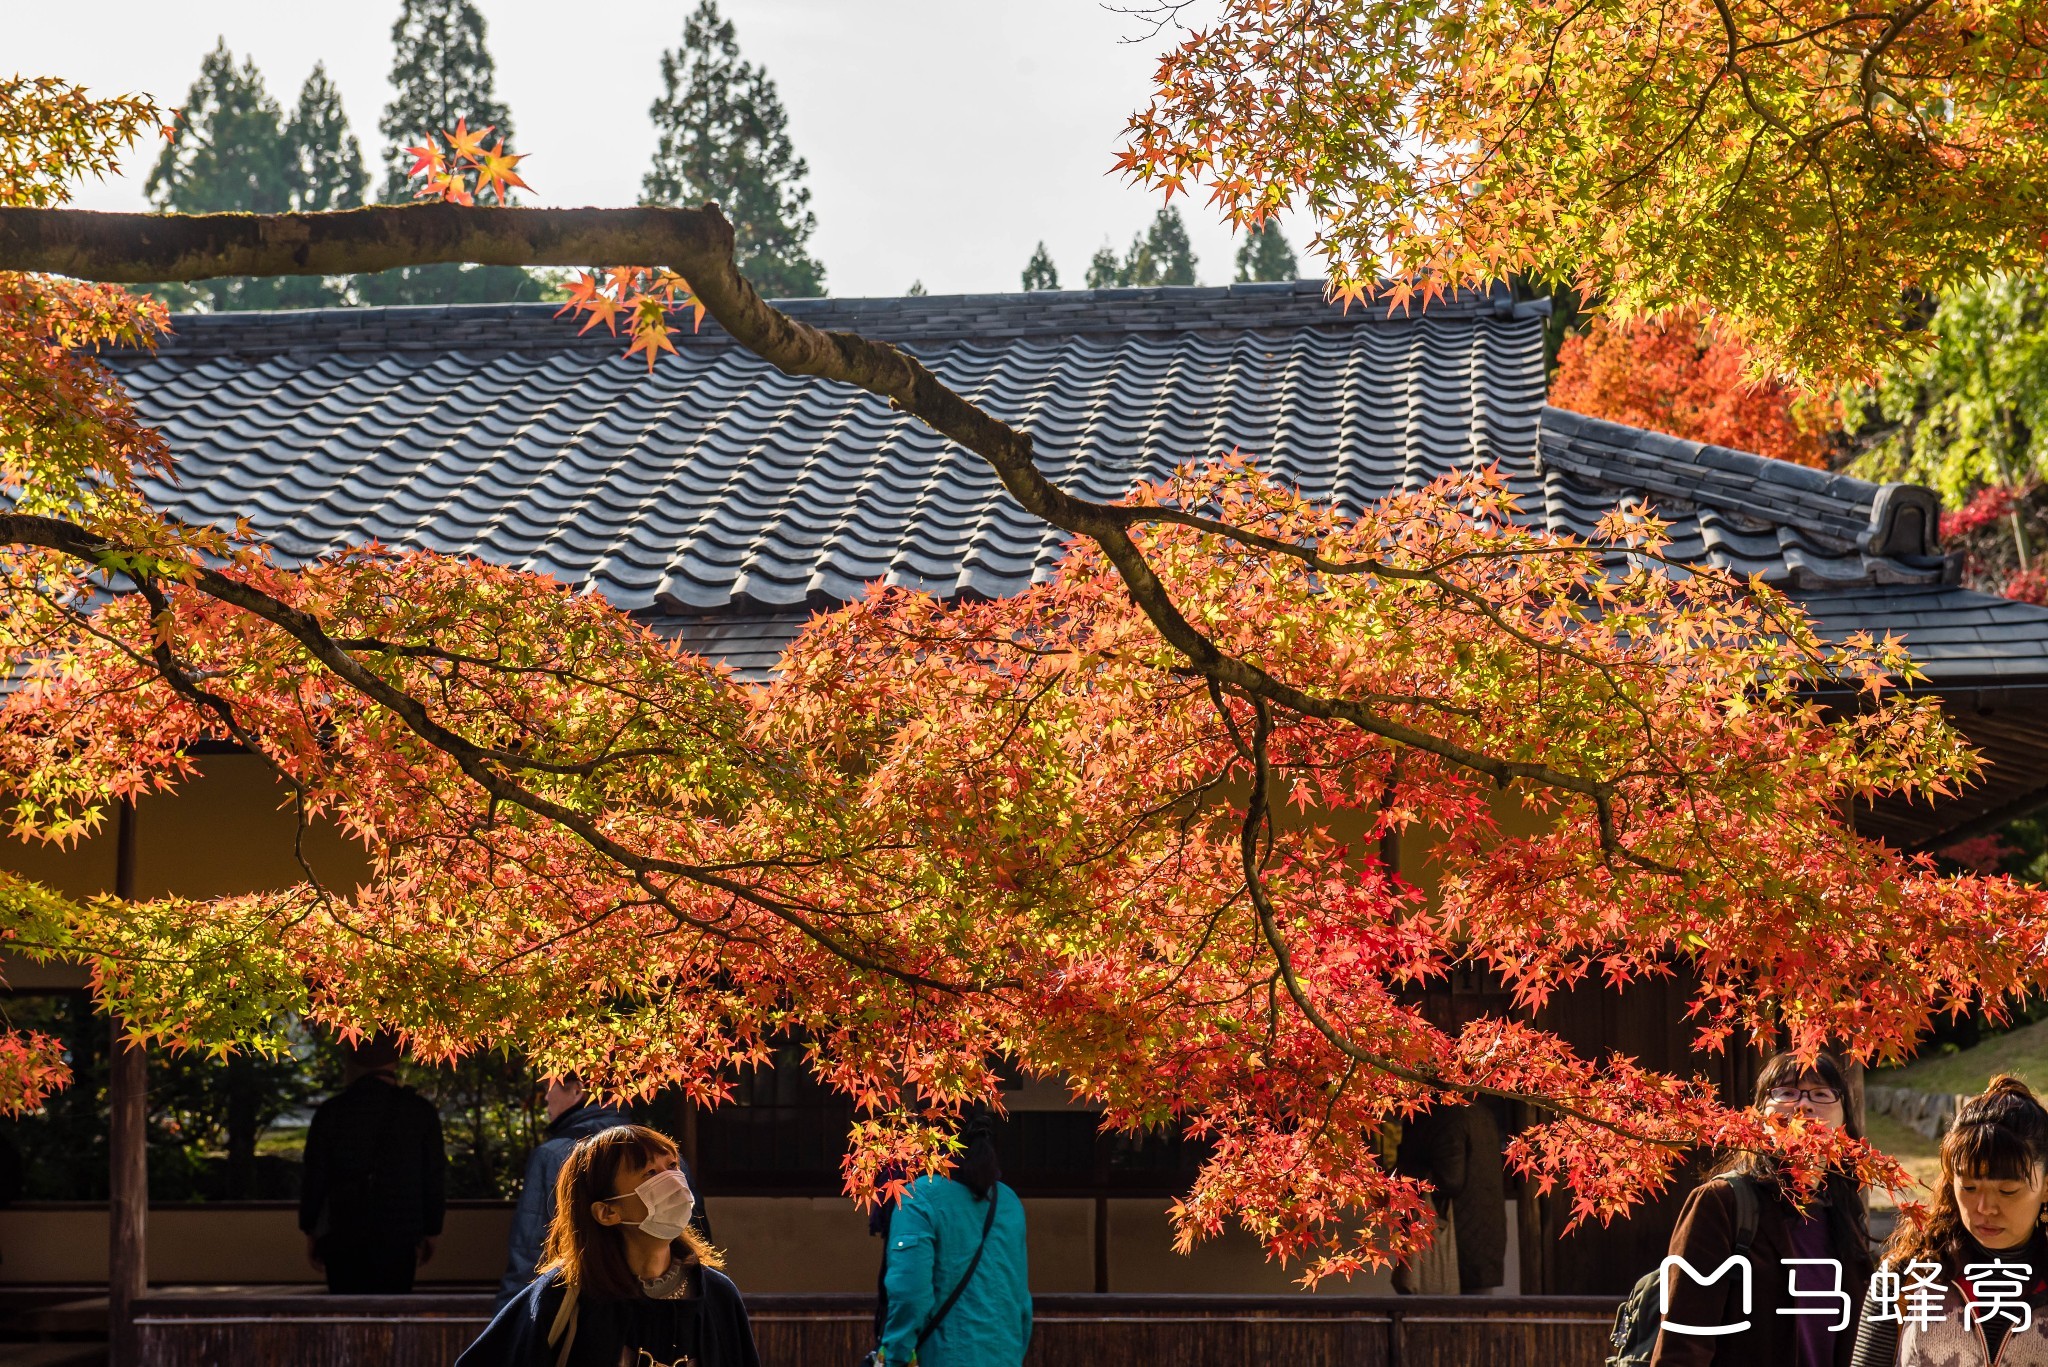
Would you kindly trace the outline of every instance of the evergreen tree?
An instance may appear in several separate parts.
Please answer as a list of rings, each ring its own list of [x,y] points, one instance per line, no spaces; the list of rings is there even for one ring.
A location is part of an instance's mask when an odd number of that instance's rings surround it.
[[[487,49],[485,20],[471,0],[402,0],[401,12],[391,31],[395,58],[390,78],[395,94],[380,120],[379,129],[386,139],[385,159],[386,175],[380,202],[405,203],[413,199],[413,186],[407,174],[412,161],[402,149],[466,119],[471,130],[490,126],[509,143],[515,139],[510,113],[495,93],[495,64]]]
[[[1022,272],[1022,285],[1026,291],[1045,290],[1056,290],[1061,288],[1056,268],[1042,239]]]
[[[731,22],[721,19],[714,0],[704,0],[685,22],[681,45],[662,54],[663,93],[649,109],[659,139],[652,166],[643,180],[642,204],[684,206],[715,200],[735,227],[737,265],[765,297],[806,297],[824,294],[824,268],[808,252],[817,219],[809,207],[806,162],[795,154],[776,87],[763,70],[741,59]]]
[[[286,172],[295,209],[310,212],[359,207],[364,203],[369,178],[357,138],[351,133],[337,89],[318,62],[300,93],[297,107],[284,131],[289,157]]]
[[[1088,289],[1114,288],[1122,284],[1122,267],[1113,249],[1106,244],[1097,250],[1091,259],[1085,280]]]
[[[905,297],[922,297],[927,295],[928,291],[920,279],[916,279],[905,291]]]
[[[1184,223],[1176,208],[1162,208],[1144,233],[1135,235],[1122,262],[1106,244],[1092,258],[1087,276],[1088,288],[1176,286],[1195,285],[1196,260]]]
[[[402,0],[401,12],[391,31],[395,57],[390,80],[396,94],[380,119],[379,130],[387,140],[382,203],[411,202],[414,188],[406,173],[411,164],[403,150],[466,119],[469,129],[494,128],[493,138],[513,142],[512,120],[495,91],[495,66],[487,48],[485,20],[471,0]],[[541,286],[522,268],[465,266],[452,263],[394,270],[358,279],[358,288],[366,302],[385,304],[441,304],[539,299]]]
[[[145,193],[157,209],[181,214],[239,210],[266,213],[282,212],[289,207],[291,186],[280,108],[270,96],[252,60],[238,67],[223,38],[203,60],[200,74],[188,93],[173,136],[164,148],[145,185]]]
[[[1134,237],[1123,267],[1123,283],[1132,286],[1190,286],[1196,283],[1196,259],[1183,221],[1177,209],[1168,207],[1160,210],[1142,238]]]
[[[294,209],[310,212],[352,208],[363,204],[369,178],[357,138],[351,133],[337,89],[318,62],[301,91],[296,108],[284,131],[287,154],[286,170]],[[350,302],[346,277],[309,277],[284,277],[277,281],[279,307],[326,307]]]
[[[278,104],[272,99],[253,60],[238,66],[223,38],[203,60],[200,74],[188,92],[174,132],[145,183],[145,194],[157,209],[181,214],[239,211],[274,213],[291,208],[291,161]],[[285,293],[280,279],[231,278],[194,283],[147,287],[174,307],[230,310],[278,307]]]
[[[1236,282],[1293,281],[1299,277],[1299,263],[1295,253],[1284,238],[1277,220],[1268,218],[1262,225],[1248,233],[1236,254]]]

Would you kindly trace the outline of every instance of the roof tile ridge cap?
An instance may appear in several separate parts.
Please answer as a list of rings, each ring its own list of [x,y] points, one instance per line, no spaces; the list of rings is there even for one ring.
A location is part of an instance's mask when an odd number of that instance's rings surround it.
[[[316,344],[326,335],[343,333],[355,342],[388,345],[394,338],[448,330],[489,316],[535,328],[556,316],[560,306],[546,301],[501,301],[461,304],[332,306],[316,308],[264,310],[183,311],[169,315],[167,327],[155,336],[154,345],[109,348],[118,353],[209,351],[224,349],[297,349]]]
[[[1234,314],[1244,314],[1244,330],[1323,324],[1365,324],[1498,314],[1496,291],[1454,291],[1435,300],[1395,308],[1384,296],[1353,308],[1330,298],[1322,280],[1299,279],[1285,282],[1238,282],[1221,285],[1120,287],[1082,290],[993,292],[914,296],[825,296],[770,301],[791,317],[821,326],[886,322],[881,332],[916,337],[923,318],[966,306],[1027,322],[1043,320],[1046,332],[1174,331],[1231,326]],[[304,309],[177,313],[153,349],[165,353],[244,349],[289,350],[318,346],[331,334],[346,333],[352,350],[379,349],[428,340],[489,318],[519,326],[518,343],[542,342],[567,348],[592,344],[568,326],[558,339],[548,329],[562,308],[551,301],[497,301],[454,304],[338,306]],[[952,318],[931,335],[971,337],[988,325],[988,319]],[[731,340],[715,325],[703,341]],[[1199,317],[1171,316],[1185,311],[1202,313]],[[124,353],[152,348],[114,348]]]
[[[1673,434],[1577,412],[1546,402],[1542,409],[1547,429],[1552,414],[1571,420],[1590,436],[1616,446],[1638,447],[1635,437],[1651,437],[1661,446],[1673,446],[1685,449],[1695,458],[1708,452],[1735,459],[1741,467],[1785,485],[1801,486],[1816,475],[1829,484],[1829,492],[1843,501],[1864,504],[1873,503],[1881,490],[1891,485],[1874,482],[1843,472],[1817,468],[1732,447],[1677,436]],[[1798,479],[1784,478],[1784,473],[1796,470],[1811,473]],[[1712,470],[1718,467],[1696,461],[1702,469]]]
[[[1841,471],[1817,470],[1828,494],[1867,509],[1867,524],[1855,536],[1855,544],[1870,556],[1938,556],[1942,502],[1938,492],[1924,485],[1902,481],[1873,482]],[[1710,451],[1724,457],[1733,457],[1760,476],[1786,488],[1807,488],[1810,479],[1788,479],[1785,472],[1815,468],[1721,445],[1700,442],[1579,413],[1546,403],[1543,410],[1547,435],[1550,415],[1562,415],[1597,440],[1605,438],[1617,445],[1637,445],[1613,440],[1624,433],[1657,437],[1659,444],[1690,448],[1694,457]],[[1695,500],[1719,508],[1724,505],[1713,498],[1712,482],[1700,487]],[[1702,470],[1715,468],[1701,463]]]

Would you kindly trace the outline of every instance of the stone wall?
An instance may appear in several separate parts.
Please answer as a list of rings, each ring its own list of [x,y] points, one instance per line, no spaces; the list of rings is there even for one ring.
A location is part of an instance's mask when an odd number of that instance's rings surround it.
[[[1950,1125],[1960,1104],[1967,1099],[1967,1094],[1929,1093],[1906,1088],[1866,1085],[1864,1091],[1866,1113],[1887,1115],[1926,1137],[1938,1139]]]

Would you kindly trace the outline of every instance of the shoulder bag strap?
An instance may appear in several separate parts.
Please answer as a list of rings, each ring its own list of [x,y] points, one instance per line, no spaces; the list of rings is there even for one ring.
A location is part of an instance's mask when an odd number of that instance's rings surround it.
[[[1733,1247],[1737,1254],[1746,1254],[1754,1240],[1759,1220],[1759,1199],[1754,1180],[1743,1174],[1735,1172],[1717,1174],[1717,1178],[1732,1189],[1736,1202],[1736,1222]]]
[[[920,1332],[913,1353],[918,1352],[955,1305],[973,1277],[982,1258],[994,1221],[999,1193],[1001,1189],[999,1185],[991,1188],[988,1195],[989,1210],[985,1218],[980,1243],[965,1272],[948,1297]]]
[[[560,1339],[560,1349],[555,1361],[557,1367],[565,1367],[576,1336],[580,1309],[580,1299],[576,1285],[569,1285],[546,1338],[547,1346],[554,1346]]]

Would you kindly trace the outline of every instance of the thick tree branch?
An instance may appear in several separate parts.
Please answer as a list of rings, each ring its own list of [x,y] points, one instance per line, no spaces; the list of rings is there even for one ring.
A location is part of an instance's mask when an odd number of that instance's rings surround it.
[[[671,266],[681,272],[730,255],[732,227],[715,208],[545,209],[477,207],[424,203],[319,213],[171,215],[0,207],[0,269],[49,273],[111,283],[199,280],[227,276],[344,275],[435,263],[574,266],[621,265]]]

